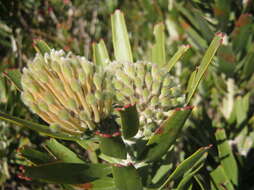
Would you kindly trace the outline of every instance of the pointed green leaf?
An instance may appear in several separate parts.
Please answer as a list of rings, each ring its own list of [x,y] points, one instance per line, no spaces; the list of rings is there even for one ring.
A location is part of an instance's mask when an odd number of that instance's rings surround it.
[[[17,69],[10,69],[12,70],[7,70],[3,73],[7,78],[9,80],[14,84],[19,91],[23,90],[22,89],[21,80],[21,72]]]
[[[175,7],[183,14],[186,19],[182,18],[180,18],[180,20],[182,27],[188,35],[189,39],[188,39],[194,47],[196,47],[202,50],[203,50],[208,47],[207,46],[206,40],[209,39],[210,39],[210,35],[212,35],[212,31],[209,30],[209,25],[207,25],[207,22],[202,17],[198,16],[198,14],[197,10],[193,10],[189,8],[191,7],[185,7],[181,4],[179,3],[175,3]],[[200,30],[203,36],[198,35],[200,34],[195,30],[195,28]],[[205,39],[203,39],[203,37],[204,35]]]
[[[106,46],[103,40],[102,41],[101,39],[99,43],[95,43],[91,46],[93,46],[93,59],[94,63],[98,64],[99,65],[103,65],[103,66],[107,65],[110,60],[109,57]]]
[[[250,102],[249,104],[250,98],[250,93],[247,93],[242,99],[242,103],[244,112],[247,114],[249,110]]]
[[[235,101],[234,108],[236,118],[238,126],[239,125],[246,119],[247,114],[244,110],[242,102],[242,97],[238,96]]]
[[[113,157],[109,156],[102,153],[99,155],[99,159],[100,158],[105,161],[112,164],[119,163],[123,162],[121,161],[123,160],[115,157]]]
[[[177,9],[186,17],[195,28],[200,28],[200,27],[197,20],[196,19],[193,13],[193,10],[190,9],[190,7],[184,7],[183,4],[177,3],[177,2],[174,4]]]
[[[22,148],[21,148],[20,152],[22,156],[23,157],[24,157],[33,163],[37,165],[39,164],[43,164],[48,163],[53,161],[54,159],[47,154],[48,153],[42,152],[41,152],[32,148],[28,147],[24,147]]]
[[[251,77],[254,72],[254,66],[253,62],[254,58],[254,42],[252,45],[251,43],[249,50],[248,48],[248,53],[244,58],[243,60],[244,64],[243,70],[241,71],[244,77],[249,78],[247,77]]]
[[[218,190],[234,190],[235,188],[234,189],[233,185],[227,176],[225,172],[225,171],[222,166],[218,166],[217,168],[210,173],[212,180],[213,181],[215,186],[216,186]]]
[[[194,88],[197,75],[198,71],[197,67],[195,70],[195,71],[192,72],[189,79],[187,87],[187,90],[185,91],[189,92]]]
[[[158,183],[162,178],[163,180],[163,178],[170,170],[171,168],[172,170],[173,164],[174,163],[170,163],[170,164],[161,165],[159,169],[158,169],[153,177],[152,182],[154,184]]]
[[[55,132],[51,130],[50,129],[48,126],[43,125],[29,121],[12,116],[4,113],[0,112],[0,120],[2,120],[13,124],[17,126],[24,127],[31,129],[43,134],[44,135],[48,136],[65,140],[69,140],[74,141],[79,140],[82,138],[79,136],[73,136],[65,133],[59,132]]]
[[[197,151],[182,162],[180,163],[174,171],[168,178],[165,182],[159,189],[160,190],[167,184],[170,182],[175,180],[179,178],[185,174],[185,173],[189,172],[199,164],[203,162],[206,159],[207,155],[207,151],[212,147],[210,146],[206,146],[208,147],[203,147],[198,150]]]
[[[143,189],[142,186],[141,178],[138,173],[134,166],[113,166],[113,175],[115,182],[115,184],[118,190],[141,190]]]
[[[94,181],[92,182],[91,183],[91,190],[117,190],[117,189],[114,182],[113,178],[107,177],[106,178],[102,178]]]
[[[202,35],[206,41],[208,41],[212,40],[214,33],[212,29],[215,29],[211,27],[213,26],[211,25],[210,25],[208,21],[206,19],[204,15],[201,11],[197,10],[193,11],[193,13],[190,14],[193,14],[194,13],[195,17],[195,21],[197,21],[198,27],[198,28],[202,34]]]
[[[0,75],[0,103],[7,103],[8,99],[7,87],[6,80],[5,78]]]
[[[108,156],[115,157],[115,158],[126,159],[127,153],[127,151],[123,141],[120,137],[114,137],[108,138],[100,137],[100,149],[102,153]]]
[[[170,147],[170,146],[174,144],[177,138],[181,133],[181,130],[185,122],[189,116],[192,110],[192,107],[187,107],[183,108],[180,108],[174,111],[174,113],[157,129],[153,135],[149,140],[147,144],[147,149],[145,155],[145,160],[150,161],[152,161],[161,158],[161,156],[165,154]]]
[[[125,22],[123,13],[119,10],[116,10],[114,14],[112,15],[111,16],[112,34],[114,51],[115,59],[118,61],[122,61],[133,62],[133,59],[130,44],[127,30]]]
[[[189,6],[185,7],[179,3],[175,3],[175,7],[185,16],[186,19],[187,17],[189,21],[191,25],[192,25],[196,28],[199,29],[202,34],[203,37],[207,40],[211,40],[213,36],[213,32],[210,28],[210,26],[204,17],[204,16],[201,11],[196,10],[198,9],[193,9],[193,8]]]
[[[195,175],[194,177],[196,181],[200,188],[200,190],[205,190],[209,187],[206,188],[204,184],[205,183],[203,178],[201,178],[201,175]],[[208,184],[207,185],[208,187]]]
[[[52,164],[47,164],[39,166],[31,167],[25,167],[25,176],[29,177],[33,179],[39,180],[51,183],[66,184],[80,184],[93,181],[100,178],[105,177],[110,174],[112,170],[111,166],[103,164],[88,164],[66,163],[50,163]]]
[[[136,105],[129,105],[127,108],[127,106],[123,108],[119,108],[118,110],[120,114],[121,120],[121,124],[123,137],[126,139],[130,138],[136,135],[139,129],[139,118],[137,110]]]
[[[203,166],[203,164],[200,164],[195,170],[190,172],[191,173],[187,173],[179,183],[177,187],[177,190],[183,190],[188,189],[186,188],[190,185],[190,181],[194,176]]]
[[[65,146],[54,139],[50,139],[45,142],[45,145],[47,149],[57,160],[68,163],[84,163],[84,161],[79,158],[75,153]]]
[[[163,23],[158,23],[160,24],[155,25],[154,29],[155,43],[153,47],[152,48],[152,62],[157,64],[161,66],[165,65],[166,61],[165,46],[165,34],[164,32],[165,28]]]
[[[198,73],[195,74],[195,80],[190,82],[193,82],[192,86],[193,87],[188,90],[191,90],[186,93],[188,93],[187,100],[187,104],[189,103],[197,88],[203,76],[212,60],[215,54],[221,43],[223,36],[221,33],[218,33],[214,38],[206,52],[204,56],[198,69],[198,71],[193,71]]]
[[[180,18],[180,22],[182,26],[187,34],[189,43],[194,47],[195,47],[203,51],[204,50],[206,49],[208,45],[207,44],[206,40],[202,38],[198,32],[186,21],[184,20],[186,19]]]
[[[243,97],[238,96],[237,98],[236,98],[234,106],[235,106],[234,109],[236,116],[238,126],[239,125],[243,123],[241,122],[244,122],[247,117],[248,112],[249,108],[249,94],[247,94]]]
[[[238,170],[237,163],[234,156],[231,148],[228,142],[225,131],[225,130],[221,128],[216,130],[215,136],[218,143],[217,147],[218,149],[218,153],[221,160],[221,164],[224,169],[225,173],[235,186],[236,185],[238,184]]]
[[[190,47],[190,45],[183,45],[183,47],[182,45],[169,61],[166,66],[168,72],[172,71],[171,70],[174,66],[179,60],[183,55]]]
[[[46,53],[49,53],[51,49],[50,48],[46,42],[42,40],[38,39],[40,40],[35,40],[34,43],[34,47],[37,52],[43,55]]]

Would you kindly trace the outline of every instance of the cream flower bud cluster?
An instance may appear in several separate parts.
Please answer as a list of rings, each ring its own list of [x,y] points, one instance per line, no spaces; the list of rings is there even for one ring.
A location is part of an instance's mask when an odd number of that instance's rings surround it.
[[[112,88],[112,84],[110,79],[101,67],[95,65],[83,57],[76,56],[72,54],[67,54],[63,51],[52,50],[43,56],[41,54],[37,54],[33,61],[29,63],[27,68],[24,68],[21,82],[23,87],[22,98],[24,102],[32,111],[40,116],[40,117],[53,126],[55,126],[64,131],[73,134],[81,134],[87,129],[94,129],[98,123],[109,116],[112,111],[112,103],[113,99]]]
[[[156,127],[169,116],[169,111],[176,107],[180,106],[184,103],[185,97],[181,95],[180,87],[171,75],[167,71],[166,67],[161,69],[158,65],[143,61],[133,63],[121,62],[113,62],[108,66],[108,70],[112,72],[115,76],[113,79],[113,83],[116,93],[115,93],[118,104],[122,105],[125,104],[136,104],[140,117],[140,124],[147,127],[152,126]]]

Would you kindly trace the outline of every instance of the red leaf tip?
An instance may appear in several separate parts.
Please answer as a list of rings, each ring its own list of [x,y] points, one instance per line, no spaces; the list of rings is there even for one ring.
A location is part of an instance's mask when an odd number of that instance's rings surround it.
[[[106,138],[110,138],[114,137],[121,136],[121,132],[119,131],[115,132],[112,134],[108,134],[102,133],[98,131],[95,131],[95,134],[101,137]]]
[[[121,107],[115,108],[116,111],[124,111],[124,110],[129,108],[135,105],[136,104],[129,104],[125,105]]]
[[[214,145],[210,144],[208,146],[204,147],[205,150],[209,149]]]
[[[187,106],[185,107],[181,107],[175,108],[175,111],[182,111],[187,110],[191,110],[195,107],[193,106]]]
[[[164,131],[162,126],[158,128],[157,128],[155,132],[155,134],[162,134],[163,132]]]
[[[28,177],[27,177],[22,174],[18,173],[20,174],[17,174],[17,177],[22,180],[31,181],[33,179]]]

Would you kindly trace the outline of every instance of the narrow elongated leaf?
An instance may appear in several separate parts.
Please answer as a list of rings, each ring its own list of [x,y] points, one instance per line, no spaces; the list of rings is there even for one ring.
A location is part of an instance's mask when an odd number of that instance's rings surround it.
[[[222,166],[218,166],[215,170],[213,170],[210,174],[215,186],[216,186],[218,190],[234,190],[233,184],[231,182],[227,176]]]
[[[127,153],[126,147],[125,146],[121,138],[119,137],[114,137],[108,138],[100,137],[100,149],[102,153],[108,156],[109,156],[122,159],[126,159]]]
[[[208,47],[207,43],[193,27],[186,21],[184,20],[186,19],[180,18],[180,22],[183,29],[184,27],[184,29],[187,34],[189,43],[194,47],[195,47],[201,50],[202,51],[203,51]]]
[[[200,190],[204,190],[208,189],[208,187],[206,188],[204,184],[204,180],[202,179],[203,180],[199,179],[202,177],[199,175],[195,175],[194,177],[196,181],[200,188]],[[208,186],[208,185],[207,184],[207,186]]]
[[[193,71],[198,73],[195,74],[195,80],[190,82],[194,83],[191,86],[193,87],[188,90],[191,90],[186,92],[188,93],[187,100],[187,104],[189,103],[197,88],[204,74],[212,60],[215,54],[221,43],[223,36],[221,33],[218,33],[214,38],[206,52],[204,56],[198,69],[198,71]]]
[[[44,181],[52,183],[67,184],[80,184],[93,181],[100,178],[105,177],[111,173],[112,173],[112,167],[104,164],[88,164],[66,163],[52,163],[50,164],[33,167],[25,167],[25,175],[33,179]]]
[[[3,73],[7,78],[9,80],[14,84],[19,91],[23,90],[22,89],[21,80],[21,72],[17,69],[10,69],[12,70],[7,70]]]
[[[115,182],[115,184],[118,190],[141,190],[143,189],[141,181],[141,178],[138,173],[134,166],[123,166],[121,167],[113,166],[113,175]]]
[[[137,110],[136,105],[130,105],[130,106],[118,109],[119,113],[120,113],[121,121],[122,133],[124,138],[127,139],[132,137],[136,135],[139,129],[139,118]]]
[[[216,133],[215,134],[216,140],[218,141],[218,145],[217,145],[219,156],[221,160],[221,165],[224,169],[225,173],[235,186],[236,185],[238,184],[238,170],[237,163],[234,156],[231,148],[227,140],[226,134],[224,129],[220,128],[222,129],[217,129]]]
[[[208,41],[212,40],[214,33],[213,31],[214,29],[208,22],[205,18],[202,12],[198,10],[194,10],[192,14],[191,12],[192,15],[194,13],[195,17],[195,21],[197,21],[198,27],[198,28],[202,34],[202,35],[206,41]]]
[[[212,31],[210,28],[210,26],[207,21],[203,18],[203,14],[196,9],[188,9],[191,7],[185,7],[179,3],[175,3],[175,7],[186,17],[184,18],[188,18],[188,22],[189,20],[190,24],[194,26],[194,28],[199,29],[202,34],[202,38],[203,37],[207,40],[211,40],[213,36],[213,32]]]
[[[123,13],[119,10],[116,10],[114,14],[111,16],[112,34],[114,51],[115,59],[118,61],[122,61],[133,62],[133,59],[130,44],[127,30],[125,22]]]
[[[0,103],[7,103],[8,99],[7,89],[6,80],[4,77],[0,76]]]
[[[49,157],[51,156],[44,152],[41,152],[32,148],[28,147],[25,147],[20,150],[20,151],[23,157],[24,157],[33,163],[37,165],[39,164],[43,164],[51,162],[54,160],[53,157]]]
[[[84,163],[84,161],[79,158],[75,153],[65,146],[54,139],[50,139],[45,142],[45,145],[48,151],[58,160],[68,163]]]
[[[166,66],[167,68],[167,70],[169,73],[174,66],[179,60],[182,56],[190,47],[189,45],[183,45],[183,47],[182,45],[169,61]]]
[[[161,66],[165,65],[166,61],[165,46],[165,34],[164,32],[165,28],[163,23],[158,23],[160,24],[155,25],[154,29],[155,43],[153,47],[152,48],[152,62],[157,64]]]
[[[173,164],[171,163],[169,164],[168,164],[160,166],[160,167],[156,172],[152,180],[152,183],[155,184],[159,182],[167,173],[168,175],[168,173],[173,166]]]
[[[178,166],[165,182],[159,189],[160,190],[168,183],[177,179],[182,176],[186,173],[188,172],[198,164],[202,162],[206,159],[207,153],[206,153],[210,148],[212,146],[206,146],[208,147],[203,147],[198,150],[193,154],[178,165]]]
[[[234,106],[235,106],[234,109],[236,115],[237,123],[239,126],[247,117],[249,106],[249,94],[247,94],[243,97],[238,96],[236,99]]]
[[[103,40],[99,40],[101,41],[98,43],[94,43],[93,46],[93,60],[95,64],[96,62],[96,64],[105,66],[110,61],[106,46]]]
[[[198,69],[194,69],[196,70],[192,72],[188,82],[187,88],[187,92],[189,92],[194,88],[197,75],[198,71]]]
[[[179,190],[183,190],[187,189],[188,185],[192,185],[190,183],[190,181],[194,176],[203,166],[203,164],[200,164],[199,167],[198,167],[193,171],[185,175],[178,185],[177,188]]]
[[[79,140],[82,138],[79,136],[71,136],[71,135],[60,132],[55,132],[51,130],[50,129],[48,126],[43,125],[29,121],[12,116],[4,113],[0,112],[0,120],[2,120],[13,124],[17,126],[24,127],[31,129],[43,134],[44,135],[48,136],[65,140],[69,140],[74,141]]]
[[[112,164],[119,163],[121,163],[122,159],[117,158],[106,155],[102,153],[99,155],[99,159],[100,158],[105,161]]]
[[[252,44],[249,49],[248,52],[248,53],[243,60],[244,63],[244,67],[242,71],[243,76],[247,78],[250,77],[251,77],[251,76],[254,72],[254,67],[253,63],[254,57],[254,44]]]
[[[145,154],[145,160],[150,161],[155,160],[161,158],[161,156],[165,154],[169,148],[169,147],[175,143],[175,141],[180,134],[183,126],[185,122],[191,113],[192,107],[186,107],[175,111],[155,132],[151,138],[149,140],[147,144],[147,151]]]
[[[40,40],[35,40],[34,43],[34,47],[37,52],[43,55],[46,53],[50,52],[51,49],[50,48],[46,42],[42,40],[38,39]]]
[[[196,19],[193,13],[193,10],[191,10],[186,7],[185,7],[181,4],[176,2],[175,5],[176,8],[187,18],[188,18],[188,19],[192,25],[196,28],[200,28],[200,27],[197,20]]]

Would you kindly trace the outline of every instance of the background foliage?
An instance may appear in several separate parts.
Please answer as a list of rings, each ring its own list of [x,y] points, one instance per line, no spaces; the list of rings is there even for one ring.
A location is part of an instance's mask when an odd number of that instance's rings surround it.
[[[98,42],[102,37],[107,42],[111,42],[109,15],[116,9],[120,9],[124,12],[132,46],[135,50],[133,58],[142,57],[147,60],[151,55],[152,44],[146,43],[154,41],[153,27],[156,23],[163,22],[166,30],[167,56],[169,57],[176,51],[178,46],[184,44],[191,44],[192,47],[176,66],[174,71],[185,83],[192,72],[196,68],[215,33],[219,31],[226,33],[226,38],[213,63],[206,74],[192,103],[196,107],[191,117],[186,124],[184,132],[175,147],[177,154],[171,158],[176,165],[202,146],[214,145],[209,152],[205,165],[199,173],[191,180],[193,189],[254,189],[254,184],[252,179],[254,175],[253,154],[254,126],[253,105],[254,65],[253,61],[254,45],[253,39],[254,31],[253,15],[254,5],[252,1],[212,0],[207,1],[195,0],[189,1],[143,0],[133,1],[105,0],[101,1],[65,0],[38,1],[34,0],[12,0],[0,2],[0,69],[1,73],[0,80],[0,111],[19,117],[43,123],[41,119],[30,113],[20,100],[20,95],[13,84],[8,81],[6,75],[14,68],[22,68],[35,54],[33,41],[38,38],[47,41],[51,47],[60,48],[91,58],[92,42]],[[63,188],[52,185],[47,185],[35,181],[31,182],[18,178],[19,164],[26,162],[17,151],[20,147],[27,146],[42,149],[42,143],[46,138],[33,132],[12,126],[4,122],[0,122],[0,183],[3,189],[48,189]],[[85,158],[92,157],[78,147],[71,143],[63,142]],[[112,51],[113,46],[109,43],[105,45]]]

